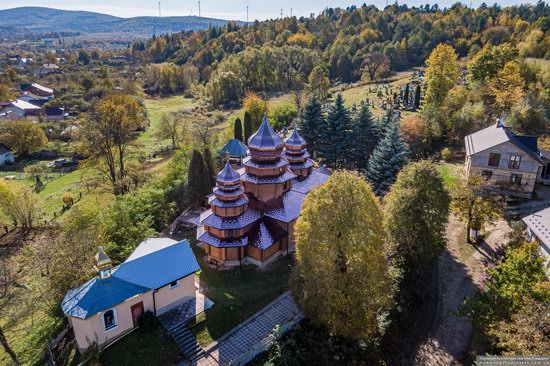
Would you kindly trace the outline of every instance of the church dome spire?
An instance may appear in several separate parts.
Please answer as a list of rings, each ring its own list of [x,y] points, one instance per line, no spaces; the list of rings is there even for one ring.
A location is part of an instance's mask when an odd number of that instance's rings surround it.
[[[263,151],[272,151],[283,148],[284,143],[281,137],[276,134],[270,125],[267,116],[264,116],[262,123],[257,131],[250,137],[248,145],[251,150],[253,149]]]

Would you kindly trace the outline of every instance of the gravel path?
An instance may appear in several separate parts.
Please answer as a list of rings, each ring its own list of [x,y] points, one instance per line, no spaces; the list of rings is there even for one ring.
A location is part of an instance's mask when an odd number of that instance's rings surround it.
[[[428,340],[419,347],[416,358],[416,363],[424,365],[460,365],[463,357],[469,346],[472,327],[468,319],[456,315],[466,296],[472,295],[481,283],[483,272],[482,258],[491,256],[496,245],[504,243],[509,229],[508,224],[503,220],[499,221],[495,226],[488,228],[486,243],[475,249],[465,243],[465,227],[452,216],[447,228],[447,248],[438,260],[438,304]]]

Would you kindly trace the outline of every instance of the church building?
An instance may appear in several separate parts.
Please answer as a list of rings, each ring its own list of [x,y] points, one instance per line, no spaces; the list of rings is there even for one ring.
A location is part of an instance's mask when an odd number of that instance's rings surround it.
[[[269,263],[279,256],[294,250],[294,226],[307,193],[327,180],[330,173],[324,168],[315,168],[306,147],[306,142],[295,129],[285,141],[273,131],[266,116],[257,132],[250,137],[248,145],[250,155],[244,159],[244,167],[236,171],[228,162],[217,177],[217,184],[208,200],[210,208],[201,214],[197,237],[201,243],[211,263],[228,267],[251,263],[261,267]]]

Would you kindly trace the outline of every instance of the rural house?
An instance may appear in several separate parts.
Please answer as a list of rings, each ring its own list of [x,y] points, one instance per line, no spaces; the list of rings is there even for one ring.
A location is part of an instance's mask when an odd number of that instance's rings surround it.
[[[0,166],[3,166],[8,164],[12,164],[16,161],[15,160],[12,150],[2,143],[0,141]]]
[[[74,331],[79,350],[83,352],[93,343],[103,346],[128,333],[138,326],[140,318],[145,312],[150,311],[156,316],[166,313],[189,301],[196,301],[195,273],[200,270],[199,266],[187,240],[179,242],[168,238],[152,238],[141,243],[123,264],[113,267],[109,258],[100,247],[96,256],[97,275],[82,285],[67,292],[61,304],[62,309]]]
[[[315,169],[306,148],[306,142],[295,129],[286,142],[274,132],[265,116],[262,124],[256,133],[250,137],[248,146],[251,154],[244,159],[244,167],[237,172],[228,162],[217,177],[217,184],[208,200],[210,208],[201,214],[197,235],[211,263],[230,267],[248,263],[263,266],[269,263],[279,256],[294,250],[294,227],[307,193],[325,182],[329,177],[329,172],[324,168]]]
[[[503,193],[513,196],[531,198],[536,183],[544,183],[546,180],[548,160],[544,158],[543,152],[539,151],[537,144],[537,136],[524,136],[515,134],[503,125],[501,121],[496,121],[498,123],[465,137],[466,160],[465,165],[467,177],[480,176],[486,179]]]
[[[6,118],[15,119],[29,117],[34,117],[38,116],[42,108],[23,100],[18,99],[12,102],[0,103],[0,118]]]
[[[53,89],[45,87],[37,83],[33,83],[29,85],[25,85],[22,89],[22,95],[17,99],[23,100],[29,102],[36,102],[40,103],[40,102],[44,103],[54,98],[54,93]]]
[[[527,225],[527,237],[531,242],[535,241],[539,244],[540,250],[540,255],[544,258],[547,265],[550,264],[550,207],[529,215],[521,220]],[[548,266],[547,271],[550,276],[550,268]]]

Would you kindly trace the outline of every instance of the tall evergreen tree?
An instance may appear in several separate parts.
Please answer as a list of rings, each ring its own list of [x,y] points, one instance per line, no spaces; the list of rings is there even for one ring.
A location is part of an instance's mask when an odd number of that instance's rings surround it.
[[[404,102],[405,106],[407,106],[409,101],[410,88],[408,83],[407,83],[405,88],[404,95]]]
[[[211,192],[211,188],[208,170],[202,155],[199,150],[193,150],[193,151],[188,171],[188,192],[189,202],[192,207],[198,208],[202,206],[206,198]]]
[[[242,142],[243,140],[243,134],[242,123],[240,118],[236,118],[236,119],[234,122],[234,138],[237,139]]]
[[[379,139],[381,140],[384,136],[389,126],[393,124],[398,117],[397,113],[392,109],[389,109],[382,115],[378,121]]]
[[[415,97],[414,101],[415,109],[417,109],[420,107],[421,93],[421,87],[419,83],[416,87],[415,93]]]
[[[365,172],[367,168],[367,163],[369,158],[377,145],[379,141],[379,126],[374,121],[371,111],[366,103],[362,103],[359,110],[356,120],[353,126],[352,134],[354,143],[351,151],[353,155],[354,166],[361,172]]]
[[[308,150],[312,156],[318,156],[321,136],[320,135],[320,131],[325,122],[322,110],[322,106],[318,99],[314,96],[308,100],[303,110],[301,117],[301,121],[300,132],[302,136],[308,144]]]
[[[409,149],[400,132],[399,121],[397,118],[393,118],[387,127],[383,138],[375,149],[368,163],[367,173],[367,177],[372,184],[376,194],[381,195],[386,194],[391,186],[395,181],[398,173],[408,162]]]
[[[248,141],[252,134],[252,121],[251,116],[249,112],[245,112],[244,115],[244,132],[245,144],[249,145],[248,144]]]
[[[327,117],[327,122],[323,124],[320,131],[321,143],[319,147],[319,154],[323,163],[329,167],[334,168],[349,168],[353,167],[353,157],[350,151],[351,144],[351,122],[348,110],[345,108],[342,95],[338,94],[334,103],[331,107]]]
[[[213,188],[216,184],[217,169],[215,168],[215,164],[210,150],[208,147],[204,147],[203,155],[208,174],[210,185]]]

